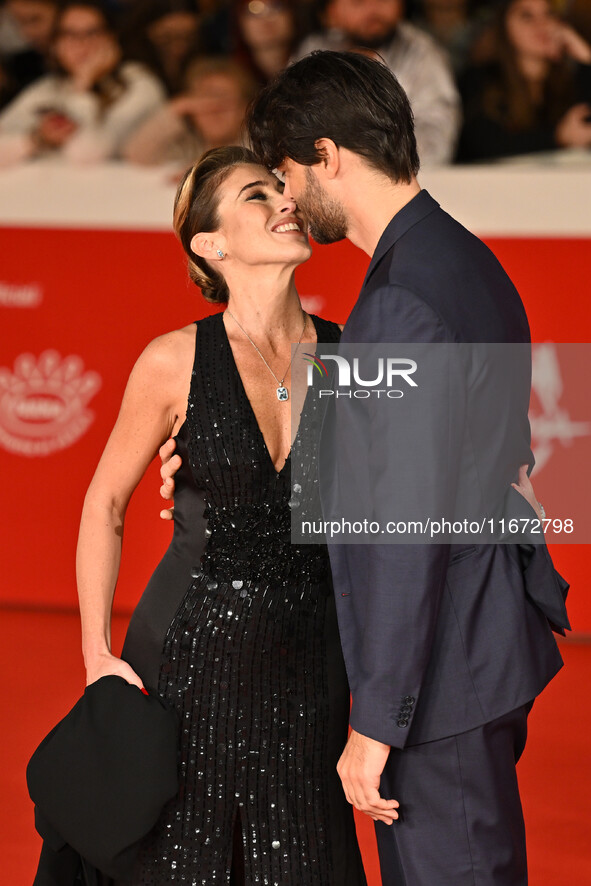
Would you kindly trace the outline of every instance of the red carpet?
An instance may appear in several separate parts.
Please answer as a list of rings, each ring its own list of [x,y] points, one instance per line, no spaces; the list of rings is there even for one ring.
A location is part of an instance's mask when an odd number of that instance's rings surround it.
[[[591,837],[588,808],[591,785],[589,738],[591,731],[591,710],[588,702],[591,679],[591,644],[570,642],[562,645],[566,666],[535,705],[530,718],[529,742],[519,770],[526,818],[530,864],[530,886],[591,886]],[[9,886],[32,886],[40,843],[34,830],[32,808],[26,792],[24,773],[27,760],[42,737],[64,715],[83,691],[83,674],[77,616],[73,615],[3,610],[0,614],[0,638],[4,664],[4,691],[0,786],[2,805],[0,813],[1,855],[0,882]],[[358,822],[370,886],[380,886],[371,821]],[[127,620],[117,617],[113,624],[114,648],[119,649]]]

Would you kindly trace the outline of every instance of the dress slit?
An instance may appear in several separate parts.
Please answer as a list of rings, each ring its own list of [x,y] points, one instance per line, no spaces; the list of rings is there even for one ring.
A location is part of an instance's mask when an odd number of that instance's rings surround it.
[[[245,871],[244,838],[245,840],[242,818],[240,812],[240,808],[236,808],[233,826],[233,835],[231,865],[230,886],[246,886]]]

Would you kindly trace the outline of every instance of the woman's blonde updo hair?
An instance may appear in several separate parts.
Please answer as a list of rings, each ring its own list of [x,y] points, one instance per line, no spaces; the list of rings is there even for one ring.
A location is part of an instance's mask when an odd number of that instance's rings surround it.
[[[191,248],[191,241],[196,234],[202,232],[213,232],[219,229],[220,221],[218,213],[219,201],[219,187],[238,164],[258,164],[256,157],[249,149],[238,146],[228,146],[212,149],[206,152],[195,165],[188,170],[179,185],[175,199],[173,221],[174,229],[188,257],[188,267],[190,279],[199,287],[206,301],[218,304],[227,304],[229,295],[227,286],[223,276],[204,259],[193,252]]]

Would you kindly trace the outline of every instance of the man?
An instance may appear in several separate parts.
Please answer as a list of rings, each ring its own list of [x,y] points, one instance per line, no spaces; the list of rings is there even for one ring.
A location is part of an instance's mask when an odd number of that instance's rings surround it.
[[[460,122],[460,102],[449,61],[445,53],[430,36],[403,19],[403,0],[330,0],[325,5],[326,19],[329,27],[323,32],[305,38],[293,57],[297,60],[315,50],[368,50],[379,54],[399,81],[408,96],[414,115],[419,155],[424,165],[448,163],[453,159]]]
[[[348,800],[375,819],[384,886],[524,886],[527,881],[524,829],[514,766],[525,744],[527,715],[534,699],[562,665],[548,619],[561,629],[568,627],[561,580],[553,570],[545,545],[339,545],[330,548],[342,643],[352,692],[351,735],[338,767]],[[286,190],[308,217],[312,235],[320,244],[348,238],[372,257],[362,291],[345,327],[342,343],[529,343],[529,330],[522,302],[508,277],[485,245],[448,216],[417,183],[418,160],[409,103],[399,84],[383,64],[356,53],[318,52],[292,66],[262,92],[252,111],[249,126],[252,143],[263,163],[280,171]],[[484,456],[467,431],[480,419],[487,428],[486,457],[508,484],[525,457],[532,464],[527,419],[528,393],[522,383],[494,370],[468,383],[461,399],[460,430],[450,421],[453,444],[438,472],[446,471],[461,492],[463,470],[480,477]],[[436,476],[429,461],[407,486],[429,499],[430,489],[424,477]],[[373,495],[394,499],[399,491],[369,474]],[[392,459],[409,459],[409,450],[392,445]],[[363,456],[346,468],[364,476]],[[381,429],[373,427],[365,439],[369,448]],[[507,418],[514,434],[496,434]],[[434,421],[447,419],[433,400]],[[438,427],[426,427],[441,441]],[[339,436],[339,448],[347,449],[347,440]]]
[[[26,87],[48,72],[50,43],[59,6],[58,0],[7,0],[6,10],[18,27],[20,33],[27,45],[18,51],[9,55],[3,62],[7,79],[0,91],[0,107],[4,106]]]
[[[338,768],[348,800],[376,820],[383,886],[525,886],[527,880],[524,829],[515,768],[525,742],[528,712],[534,699],[562,665],[548,620],[562,630],[569,626],[562,596],[566,585],[554,573],[546,547],[508,544],[368,545],[341,544],[330,548],[341,637],[352,695],[351,734]],[[264,164],[281,172],[287,194],[295,199],[308,217],[313,238],[322,243],[348,238],[372,257],[363,288],[344,330],[342,342],[439,344],[480,342],[529,344],[529,333],[524,308],[512,284],[488,248],[446,214],[415,180],[419,165],[409,103],[400,85],[384,65],[358,53],[318,52],[291,66],[260,94],[248,121],[252,143]],[[483,457],[465,431],[480,410],[490,431],[489,456],[501,465],[501,486],[516,478],[519,465],[530,458],[526,394],[523,383],[485,371],[456,398],[466,409],[452,435],[462,448],[446,453],[452,478],[460,490],[465,481],[459,470],[478,477]],[[412,477],[418,496],[430,494],[431,463],[424,463],[424,473]],[[398,493],[384,482],[371,490],[380,499],[394,499]],[[357,482],[367,469],[362,456],[346,481]],[[408,450],[391,447],[391,460],[408,458]],[[507,447],[497,428],[515,427]],[[435,401],[435,420],[447,417]]]

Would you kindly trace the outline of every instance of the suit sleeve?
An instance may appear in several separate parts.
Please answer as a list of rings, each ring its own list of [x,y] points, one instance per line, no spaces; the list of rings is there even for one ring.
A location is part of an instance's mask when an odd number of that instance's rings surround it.
[[[465,398],[461,369],[456,365],[450,337],[440,317],[420,298],[405,288],[388,286],[371,293],[356,309],[345,346],[353,347],[356,336],[365,343],[399,343],[399,352],[417,357],[417,388],[406,391],[403,398],[388,402],[373,398],[358,402],[344,398],[336,404],[338,450],[335,454],[337,484],[344,490],[337,500],[369,512],[369,517],[383,529],[387,522],[413,527],[412,536],[420,543],[404,543],[404,528],[395,537],[381,533],[376,544],[329,544],[342,641],[352,695],[351,725],[357,732],[401,749],[408,739],[430,655],[449,558],[449,544],[433,542],[424,518],[450,518],[453,513]],[[423,532],[429,543],[419,542]]]

